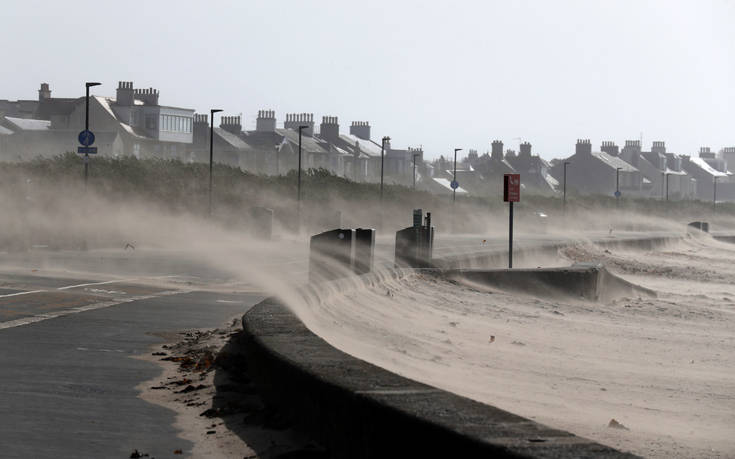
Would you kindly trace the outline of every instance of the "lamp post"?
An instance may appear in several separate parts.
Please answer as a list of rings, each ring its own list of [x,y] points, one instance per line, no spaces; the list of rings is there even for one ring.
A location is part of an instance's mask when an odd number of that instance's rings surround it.
[[[416,188],[416,158],[421,155],[418,153],[414,153],[413,156],[413,185],[414,191]]]
[[[86,82],[85,85],[86,92],[85,103],[85,131],[89,132],[89,105],[90,87],[98,86],[102,84],[98,82]],[[85,189],[86,191],[88,177],[89,155],[88,153],[85,153],[84,160],[84,179]]]
[[[717,193],[716,195],[717,179],[719,178],[718,176],[714,176],[713,179],[714,179],[713,194],[713,212],[716,212],[716,199]]]
[[[622,168],[617,166],[616,171],[616,191],[615,195],[616,199],[616,207],[619,207],[619,200],[620,196],[619,185],[619,178],[620,172]]]
[[[210,147],[209,170],[209,188],[208,186],[209,202],[208,213],[210,217],[212,214],[212,204],[213,182],[213,140],[214,118],[214,114],[223,111],[220,109],[210,109],[210,118],[211,122],[210,127]]]
[[[669,178],[671,174],[667,172],[665,175],[665,193],[666,201],[670,200],[669,199]]]
[[[457,161],[457,152],[463,150],[460,148],[455,148],[454,151],[454,164],[453,179],[453,183],[457,184],[456,183]],[[456,188],[453,187],[453,203],[456,202]]]
[[[565,215],[566,211],[566,202],[567,176],[567,167],[570,163],[569,161],[565,161],[563,164],[563,212]]]
[[[383,197],[384,175],[384,162],[385,144],[390,141],[390,137],[384,136],[381,143],[381,166],[380,189],[380,199],[382,203]]]
[[[300,231],[301,215],[301,186],[302,164],[302,133],[303,129],[310,127],[306,125],[301,125],[297,127],[299,136],[298,141],[298,164],[297,187],[297,231]]]

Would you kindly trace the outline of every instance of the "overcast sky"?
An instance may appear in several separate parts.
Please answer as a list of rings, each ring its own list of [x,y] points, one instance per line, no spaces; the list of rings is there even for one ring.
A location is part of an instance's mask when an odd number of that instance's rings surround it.
[[[118,80],[133,80],[136,86],[161,89],[160,103],[206,111],[213,106],[244,117],[245,128],[253,129],[258,109],[275,109],[280,125],[286,112],[313,112],[319,121],[323,115],[338,115],[343,133],[354,119],[371,121],[374,138],[391,135],[394,147],[423,146],[429,157],[450,154],[453,147],[486,151],[494,138],[517,150],[519,138],[533,143],[533,151],[548,159],[571,154],[577,138],[590,138],[597,149],[602,140],[642,139],[647,148],[653,140],[665,140],[670,151],[691,154],[704,144],[716,149],[735,144],[735,2],[722,0],[540,1],[283,1],[56,1],[4,0],[0,9],[3,64],[0,68],[3,99],[35,98],[40,81],[50,83],[54,97],[82,96],[84,81],[103,81],[95,94],[114,96]]]

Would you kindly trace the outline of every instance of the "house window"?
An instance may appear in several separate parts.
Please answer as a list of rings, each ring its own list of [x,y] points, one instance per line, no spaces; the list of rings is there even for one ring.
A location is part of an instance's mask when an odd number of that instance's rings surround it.
[[[148,129],[153,130],[157,128],[156,123],[156,117],[151,115],[147,115],[145,119],[145,125],[146,129]]]

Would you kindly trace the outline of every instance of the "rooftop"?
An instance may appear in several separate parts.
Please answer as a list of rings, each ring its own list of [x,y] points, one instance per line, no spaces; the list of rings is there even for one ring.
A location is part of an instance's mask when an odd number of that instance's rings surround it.
[[[7,116],[4,118],[14,126],[21,130],[30,131],[44,131],[49,130],[51,126],[51,122],[47,120],[30,119],[11,117]]]
[[[591,152],[592,156],[598,159],[610,167],[614,169],[620,168],[624,172],[635,172],[639,170],[618,157],[616,157],[608,154],[604,152]]]

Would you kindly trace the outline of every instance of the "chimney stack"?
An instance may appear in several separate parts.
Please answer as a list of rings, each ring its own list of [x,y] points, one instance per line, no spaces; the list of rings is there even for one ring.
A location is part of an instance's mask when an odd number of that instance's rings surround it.
[[[651,152],[656,153],[662,154],[666,154],[666,151],[665,142],[661,141],[655,141],[652,143],[652,147]]]
[[[700,147],[699,153],[699,157],[705,159],[714,159],[716,154],[711,151],[710,147]]]
[[[577,139],[576,147],[575,150],[575,154],[586,155],[591,155],[592,150],[591,143],[589,139]]]
[[[153,88],[143,89],[132,89],[132,83],[130,83],[131,88],[133,92],[134,99],[142,101],[146,105],[156,106],[159,105],[159,91]]]
[[[120,106],[130,106],[134,105],[134,93],[133,82],[129,81],[120,81],[118,85],[116,96],[116,104]]]
[[[209,129],[208,114],[194,114],[193,123],[193,144],[200,147],[208,145],[209,137]]]
[[[323,116],[322,121],[320,127],[320,137],[324,140],[331,142],[335,140],[339,137],[339,130],[338,117],[334,116]]]
[[[531,151],[532,145],[528,142],[524,142],[520,144],[519,158],[521,157],[526,158],[530,158],[531,156]]]
[[[491,145],[491,159],[499,161],[503,161],[503,142],[499,140],[494,140]]]
[[[623,150],[625,160],[635,167],[639,167],[639,160],[641,152],[641,144],[640,140],[626,140]]]
[[[220,118],[220,128],[221,128],[228,132],[238,136],[241,134],[242,129],[241,120],[241,116],[224,116]]]
[[[350,127],[350,134],[361,139],[366,140],[370,140],[371,136],[371,128],[369,122],[365,121],[353,121]]]
[[[276,128],[276,119],[274,110],[259,110],[257,115],[256,124],[256,132],[274,132]]]
[[[51,91],[48,83],[41,83],[40,88],[38,92],[38,96],[39,102],[46,100],[51,98]]]
[[[294,113],[290,114],[286,114],[286,119],[284,122],[284,129],[292,129],[297,131],[299,126],[308,126],[301,132],[306,136],[313,136],[314,132],[314,118],[313,114],[309,113]]]
[[[611,141],[603,141],[601,145],[601,151],[613,156],[617,157],[620,154],[619,149],[615,142]]]

